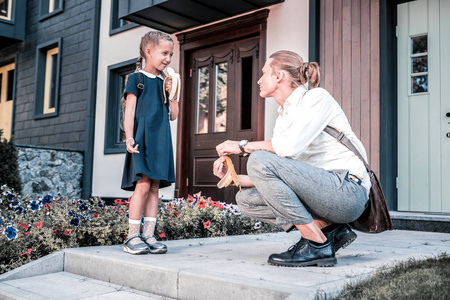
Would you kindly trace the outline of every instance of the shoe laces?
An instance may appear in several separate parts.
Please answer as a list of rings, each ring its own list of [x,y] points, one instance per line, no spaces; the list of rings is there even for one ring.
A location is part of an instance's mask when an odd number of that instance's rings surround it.
[[[295,253],[298,249],[301,249],[306,245],[307,241],[306,239],[302,238],[297,242],[297,243],[291,246],[290,247],[287,252],[291,252]]]

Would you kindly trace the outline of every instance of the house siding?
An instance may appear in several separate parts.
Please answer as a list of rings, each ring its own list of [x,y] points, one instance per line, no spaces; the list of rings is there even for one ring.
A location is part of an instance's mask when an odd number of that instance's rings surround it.
[[[84,149],[85,143],[86,102],[88,97],[89,76],[90,42],[92,31],[93,1],[76,1],[64,1],[64,8],[62,12],[40,21],[39,20],[40,1],[27,1],[27,23],[25,41],[0,51],[10,56],[12,51],[17,53],[16,70],[17,74],[14,127],[14,139],[17,144],[45,146],[78,149]],[[61,60],[58,116],[40,119],[34,119],[35,86],[36,82],[36,53],[38,45],[58,38],[62,39],[60,51]]]

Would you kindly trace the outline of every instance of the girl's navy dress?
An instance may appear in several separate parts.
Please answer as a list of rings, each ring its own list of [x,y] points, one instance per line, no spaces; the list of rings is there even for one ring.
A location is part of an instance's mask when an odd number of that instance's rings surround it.
[[[133,135],[135,142],[138,146],[139,153],[130,154],[127,150],[126,155],[121,188],[128,191],[134,191],[137,181],[142,178],[142,174],[154,180],[160,180],[160,188],[169,186],[175,181],[173,153],[170,124],[169,123],[168,108],[164,102],[163,80],[158,77],[151,77],[143,72],[146,76],[144,76],[144,89],[138,100],[135,114]],[[137,86],[139,81],[137,72],[129,75],[124,95],[131,93],[137,96],[138,92]]]

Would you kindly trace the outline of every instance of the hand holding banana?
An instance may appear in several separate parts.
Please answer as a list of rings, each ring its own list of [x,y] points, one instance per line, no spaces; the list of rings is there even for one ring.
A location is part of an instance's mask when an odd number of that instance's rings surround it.
[[[164,80],[163,85],[164,92],[166,89],[166,87],[169,77],[171,81],[171,87],[169,95],[169,101],[173,101],[176,99],[178,103],[180,97],[181,89],[181,79],[180,74],[176,73],[171,67],[167,67],[166,70],[167,75]],[[164,93],[165,102],[163,103],[167,103],[166,93]]]

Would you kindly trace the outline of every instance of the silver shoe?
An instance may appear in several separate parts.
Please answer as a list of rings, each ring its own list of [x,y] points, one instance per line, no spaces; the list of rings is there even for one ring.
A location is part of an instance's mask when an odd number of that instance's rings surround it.
[[[148,246],[149,252],[152,254],[163,254],[167,252],[167,247],[166,245],[159,242],[153,243],[147,243],[147,239],[151,238],[155,238],[155,236],[154,235],[144,236],[143,239],[144,243]]]
[[[145,242],[143,242],[139,234],[134,234],[130,236],[124,241],[123,247],[123,251],[132,254],[146,254],[149,252],[149,248]],[[141,240],[141,243],[135,244],[135,245],[128,243],[133,239],[134,239],[137,238]]]

